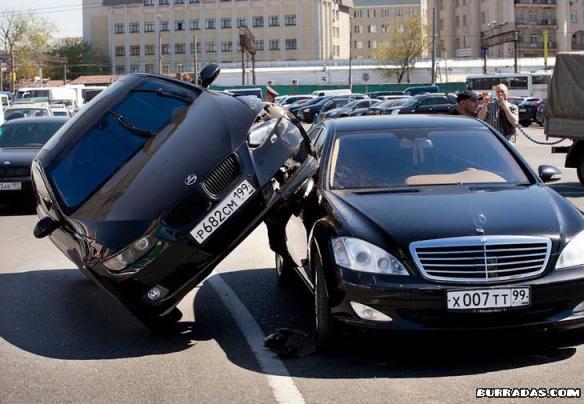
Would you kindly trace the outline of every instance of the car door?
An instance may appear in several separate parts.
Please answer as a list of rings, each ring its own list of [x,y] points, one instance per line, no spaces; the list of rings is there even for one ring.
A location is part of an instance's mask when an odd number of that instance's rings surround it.
[[[432,97],[434,105],[433,105],[432,109],[432,113],[442,114],[446,114],[450,112],[450,109],[452,105],[446,96],[434,96],[436,97]]]
[[[415,108],[415,112],[420,113],[433,113],[434,111],[434,97],[425,97],[419,101]]]

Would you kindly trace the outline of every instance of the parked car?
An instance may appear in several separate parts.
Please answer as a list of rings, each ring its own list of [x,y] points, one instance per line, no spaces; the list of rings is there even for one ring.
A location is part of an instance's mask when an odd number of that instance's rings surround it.
[[[280,104],[281,105],[286,108],[286,107],[291,105],[297,102],[307,101],[316,97],[309,95],[290,95],[285,98]]]
[[[374,92],[367,93],[367,95],[371,98],[379,98],[385,96],[394,96],[405,95],[403,91],[378,91]]]
[[[11,120],[0,126],[0,171],[0,201],[4,202],[11,200],[33,201],[32,188],[30,173],[30,168],[33,160],[39,150],[48,140],[68,119],[60,117],[41,117],[39,118],[26,118]]]
[[[366,116],[371,108],[383,102],[385,102],[379,99],[374,99],[372,103],[367,107],[361,108],[356,108],[352,110],[349,114],[349,116]]]
[[[422,94],[405,99],[401,102],[387,107],[383,110],[383,114],[391,114],[395,115],[400,114],[418,113],[433,114],[447,114],[453,111],[456,107],[456,97],[452,95],[442,94]],[[375,108],[380,109],[380,104]]]
[[[5,121],[9,121],[14,119],[36,117],[42,117],[53,116],[53,115],[49,106],[47,103],[15,103],[11,107],[7,108],[4,112],[5,117]]]
[[[299,114],[301,110],[302,109],[306,107],[320,102],[324,99],[329,99],[333,96],[329,96],[327,97],[316,97],[310,100],[306,101],[301,100],[294,103],[288,106],[287,110],[288,109],[290,113],[291,113],[299,119],[300,119]]]
[[[370,106],[379,102],[379,100],[373,99],[359,99],[347,103],[343,106],[336,108],[331,109],[321,114],[321,119],[325,119],[338,118],[348,117],[354,110],[359,109],[368,109]]]
[[[543,98],[526,98],[522,103],[518,105],[519,111],[519,123],[523,126],[528,126],[536,120],[537,108],[546,100]]]
[[[350,89],[334,89],[332,90],[318,90],[314,91],[311,95],[316,96],[333,96],[344,95],[348,95],[352,94],[352,90]]]
[[[389,117],[363,117],[324,121],[309,132],[320,160],[320,168],[314,178],[314,187],[303,203],[280,217],[283,229],[282,242],[276,241],[276,272],[280,285],[285,285],[297,274],[314,296],[315,331],[318,348],[326,348],[341,324],[364,328],[388,330],[478,330],[529,327],[553,329],[570,329],[584,326],[584,218],[579,210],[543,183],[561,179],[561,170],[552,166],[540,166],[537,174],[504,137],[479,120],[449,116],[418,115]]]
[[[540,126],[544,126],[545,120],[543,113],[545,106],[545,100],[538,106],[536,114],[536,121]]]
[[[267,106],[255,97],[237,97],[206,89],[219,74],[218,65],[208,65],[201,72],[201,87],[179,80],[153,74],[130,74],[119,80],[80,110],[38,154],[32,165],[32,177],[38,201],[37,211],[40,219],[33,233],[39,238],[49,236],[55,245],[94,282],[107,290],[154,332],[167,332],[182,315],[175,305],[198,283],[261,222],[270,210],[303,192],[304,183],[317,169],[314,152],[301,125],[296,126],[279,107]]]
[[[260,99],[263,99],[263,92],[262,88],[242,88],[240,89],[229,89],[225,90],[225,92],[237,97],[238,96],[254,96]]]
[[[298,117],[301,121],[309,123],[318,120],[320,114],[332,109],[344,106],[344,105],[353,100],[366,98],[366,96],[362,94],[353,94],[347,95],[325,97],[317,103],[310,104],[306,103],[299,110],[297,114]]]
[[[413,96],[421,94],[432,93],[437,93],[440,91],[438,86],[433,85],[435,86],[421,86],[409,87],[405,89],[403,93],[410,96]]]
[[[365,115],[380,115],[391,114],[392,110],[405,103],[407,99],[403,99],[393,99],[385,101],[382,101],[378,103],[373,105],[367,110]]]

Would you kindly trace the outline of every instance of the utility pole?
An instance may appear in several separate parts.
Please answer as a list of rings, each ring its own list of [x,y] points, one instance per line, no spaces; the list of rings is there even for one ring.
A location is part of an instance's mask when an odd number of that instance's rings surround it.
[[[194,71],[193,76],[194,82],[195,84],[199,84],[198,77],[198,54],[197,37],[195,32],[194,37],[194,65],[193,69]]]
[[[436,39],[435,41],[436,35],[436,10],[434,7],[432,10],[432,65],[431,69],[432,69],[431,75],[432,79],[432,84],[435,85],[436,81]]]
[[[64,66],[63,68],[64,70],[63,69],[64,79],[64,84],[68,83],[67,82],[67,63],[64,63],[63,66]]]
[[[161,41],[161,15],[159,14],[157,15],[158,25],[158,74],[162,74],[162,55],[161,50],[162,52]]]
[[[349,75],[348,80],[349,88],[352,92],[352,42],[353,44],[352,37],[353,30],[352,23],[352,19],[350,13],[349,15],[349,19],[350,23],[349,28],[350,26],[350,31],[349,52]]]

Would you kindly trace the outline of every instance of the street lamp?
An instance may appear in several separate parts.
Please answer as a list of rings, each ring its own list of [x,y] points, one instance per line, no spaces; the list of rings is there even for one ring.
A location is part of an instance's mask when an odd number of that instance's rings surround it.
[[[158,30],[158,74],[162,74],[162,55],[161,50],[162,52],[161,43],[161,14],[157,14]]]

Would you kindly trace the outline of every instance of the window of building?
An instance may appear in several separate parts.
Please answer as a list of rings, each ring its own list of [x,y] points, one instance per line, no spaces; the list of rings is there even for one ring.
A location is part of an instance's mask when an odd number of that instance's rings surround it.
[[[237,28],[247,27],[247,19],[245,18],[238,18],[237,21]]]
[[[150,55],[154,55],[155,53],[155,45],[151,44],[146,44],[144,48],[144,54],[148,56]]]
[[[571,13],[570,16],[570,21],[573,23],[577,23],[577,13]]]
[[[154,4],[154,0],[144,0],[144,6],[153,6]]]
[[[280,49],[279,40],[269,40],[269,50],[278,50]]]
[[[361,41],[355,41],[355,48],[358,49],[362,49],[363,47],[363,42]]]
[[[161,54],[166,55],[170,53],[169,50],[169,44],[162,44],[161,47]]]
[[[139,31],[139,23],[135,22],[131,23],[129,23],[129,32],[132,33],[138,33]]]
[[[183,0],[174,0],[174,4],[185,4],[185,1]]]
[[[200,53],[201,48],[200,44],[201,46],[200,42],[195,43],[191,43],[190,46],[190,52],[193,53]]]
[[[180,64],[176,64],[176,73],[184,73],[185,71],[185,64],[179,63]]]
[[[162,20],[164,21],[160,21],[160,31],[169,31],[169,22],[166,20]]]
[[[191,19],[190,22],[190,30],[199,30],[199,20],[197,19]]]
[[[130,45],[130,55],[133,56],[139,56],[140,54],[140,46],[136,45],[132,45],[131,47]]]
[[[216,49],[215,42],[207,42],[206,45],[206,52],[209,53],[215,53],[216,51]]]
[[[481,13],[481,18],[480,16],[481,22],[482,24],[486,23],[486,14],[483,10]]]
[[[295,39],[286,39],[286,49],[289,50],[293,50],[297,49],[297,40]]]
[[[215,29],[216,27],[216,20],[214,19],[206,19],[206,29]]]
[[[262,40],[256,40],[256,50],[259,51],[263,51],[264,49],[264,41]]]
[[[125,47],[123,46],[116,46],[115,49],[115,56],[125,56]]]
[[[461,44],[460,38],[456,38],[456,49],[460,49],[462,47],[460,46]]]
[[[145,22],[144,25],[144,32],[154,32],[154,22]]]
[[[184,29],[184,21],[182,20],[175,20],[175,31],[183,31]]]
[[[146,64],[145,65],[145,72],[148,73],[154,73],[154,64],[150,63]]]
[[[278,26],[280,25],[279,20],[279,16],[270,16],[269,19],[269,26],[272,27]]]
[[[463,26],[466,26],[467,24],[467,16],[465,15],[463,15]]]
[[[115,73],[119,75],[121,75],[125,74],[125,66],[123,65],[116,65],[115,69]]]
[[[191,4],[195,4],[200,3],[200,0],[189,0],[190,5]]]
[[[285,18],[285,25],[288,26],[295,26],[296,24],[296,15],[286,15]]]
[[[116,23],[114,26],[114,30],[115,34],[123,34],[125,32],[124,28],[124,24],[122,23]]]
[[[159,5],[169,5],[169,0],[159,0]]]
[[[460,25],[460,18],[461,17],[457,16],[455,18],[455,23],[458,28]]]
[[[232,22],[231,18],[221,18],[221,28],[224,29],[232,28]]]
[[[262,16],[254,16],[252,20],[252,23],[253,27],[263,27],[264,25],[264,17]]]
[[[224,52],[231,52],[233,48],[233,44],[232,41],[223,41],[221,44],[221,51]]]
[[[130,66],[130,73],[138,73],[140,69],[140,66],[137,64],[133,64],[131,65]]]
[[[161,65],[161,73],[164,74],[168,74],[170,71],[170,65],[167,63],[165,63]]]
[[[376,25],[368,25],[368,32],[371,33],[376,33]]]
[[[185,52],[185,44],[183,43],[176,43],[175,46],[175,54],[184,54]]]

